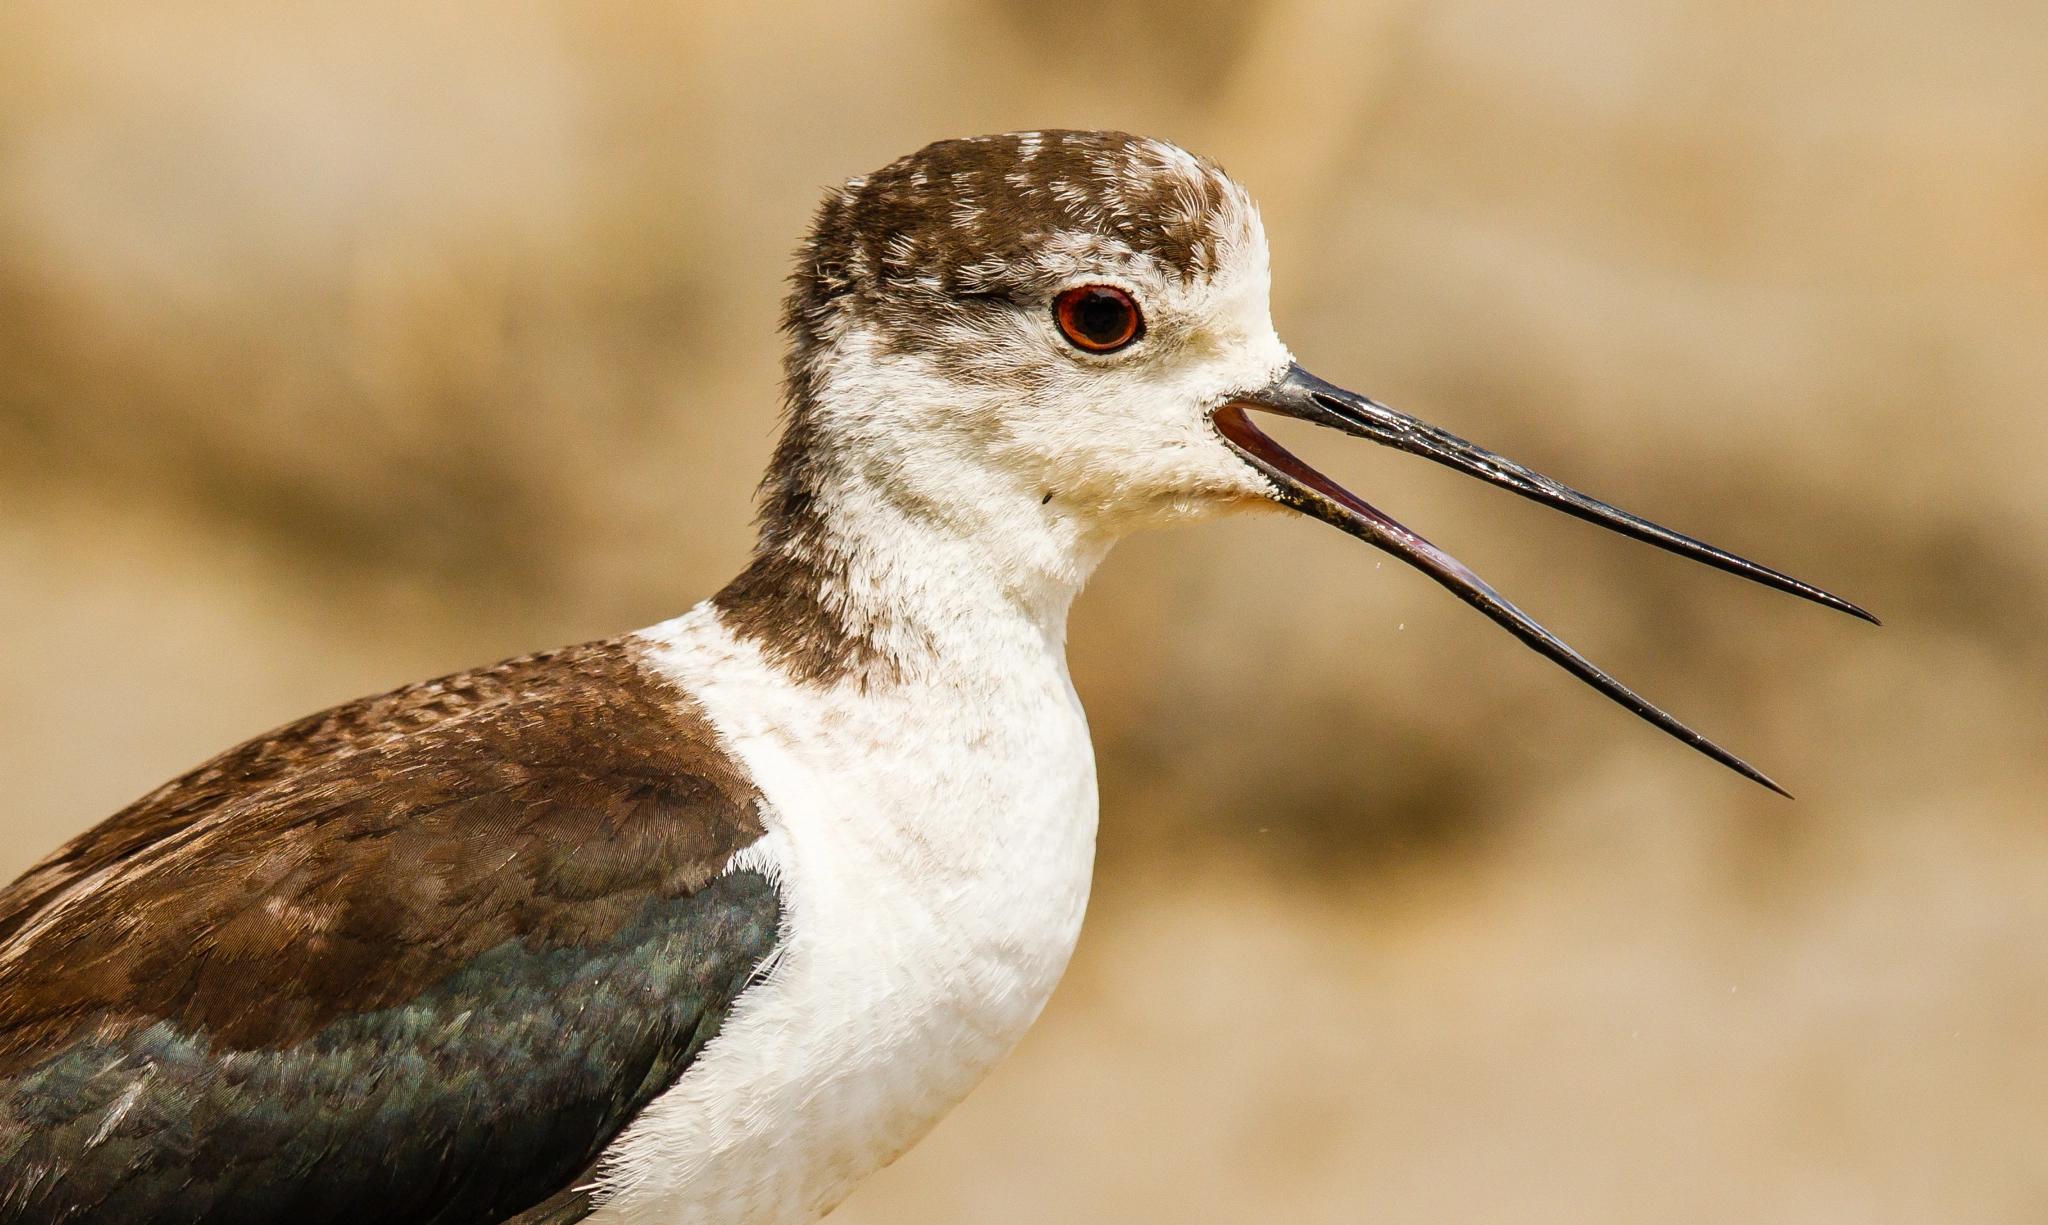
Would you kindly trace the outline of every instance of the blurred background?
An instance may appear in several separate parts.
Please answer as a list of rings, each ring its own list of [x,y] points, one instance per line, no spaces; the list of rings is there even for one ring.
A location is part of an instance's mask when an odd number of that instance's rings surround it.
[[[744,6],[620,0],[12,3],[0,13],[0,867],[6,875],[216,749],[327,703],[533,649],[621,632],[684,610],[738,569],[777,407],[781,278],[821,189],[939,137],[1039,126],[1113,127],[1167,137],[1218,158],[1261,199],[1276,258],[1276,319],[1303,363],[1624,506],[1839,591],[1888,619],[1881,631],[1618,539],[1416,460],[1355,443],[1289,434],[1324,468],[1458,555],[1592,658],[1790,785],[1787,804],[1633,721],[1414,573],[1316,523],[1269,516],[1124,544],[1074,611],[1071,663],[1099,742],[1104,819],[1095,910],[1067,981],[1020,1052],[920,1148],[858,1192],[835,1222],[2037,1222],[2048,1218],[2048,630],[2048,447],[2048,9],[2009,1],[913,0]]]

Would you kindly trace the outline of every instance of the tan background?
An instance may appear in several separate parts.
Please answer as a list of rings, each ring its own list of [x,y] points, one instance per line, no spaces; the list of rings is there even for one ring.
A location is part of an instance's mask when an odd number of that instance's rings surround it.
[[[840,1222],[2037,1222],[2048,1218],[2047,512],[2040,474],[2048,421],[2048,9],[2009,0],[1625,4],[1586,0],[1016,0],[702,7],[634,2],[15,3],[0,10],[0,858],[5,873],[213,750],[321,705],[426,675],[655,621],[708,594],[745,554],[749,492],[772,437],[780,277],[820,188],[938,137],[1030,126],[1117,126],[1218,155],[1263,201],[1276,253],[1278,322],[1305,364],[1641,512],[1835,588],[1888,617],[1881,631],[1687,565],[1402,456],[1310,438],[1318,462],[1462,557],[1591,656],[1785,780],[1802,798],[1785,804],[1631,721],[1413,573],[1314,523],[1267,518],[1128,543],[1075,610],[1072,660],[1100,745],[1105,817],[1097,906],[1071,975],[1030,1040],[930,1141],[851,1200]]]

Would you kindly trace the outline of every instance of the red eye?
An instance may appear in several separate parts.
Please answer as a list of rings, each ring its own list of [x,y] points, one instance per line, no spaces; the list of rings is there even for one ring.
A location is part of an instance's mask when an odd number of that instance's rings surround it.
[[[1108,353],[1125,347],[1143,335],[1143,319],[1137,303],[1126,291],[1110,286],[1092,285],[1070,289],[1059,294],[1054,303],[1055,317],[1064,336],[1078,348],[1091,353]]]

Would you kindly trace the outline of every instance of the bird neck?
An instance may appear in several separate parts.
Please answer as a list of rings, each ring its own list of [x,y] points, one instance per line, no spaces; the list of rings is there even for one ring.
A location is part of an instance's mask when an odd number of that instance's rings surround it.
[[[905,480],[903,465],[827,438],[817,419],[795,411],[764,484],[761,530],[750,565],[711,601],[723,624],[801,682],[823,685],[851,683],[866,687],[944,680],[975,684],[999,678],[1023,653],[1063,655],[1068,608],[1115,539],[1014,477],[957,454],[912,456],[922,479]]]

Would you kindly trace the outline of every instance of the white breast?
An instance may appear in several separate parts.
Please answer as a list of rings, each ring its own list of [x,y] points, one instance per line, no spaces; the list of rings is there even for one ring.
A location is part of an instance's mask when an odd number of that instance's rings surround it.
[[[784,928],[769,977],[743,994],[723,1028],[677,1085],[650,1105],[607,1154],[601,1207],[591,1220],[769,1224],[816,1221],[870,1174],[910,1147],[1020,1039],[1060,978],[1077,937],[1091,880],[1097,809],[1092,747],[1058,644],[1028,635],[977,675],[926,681],[881,693],[796,687],[701,608],[649,632],[657,662],[697,698],[766,797],[768,834],[734,861],[765,870],[780,883]]]

